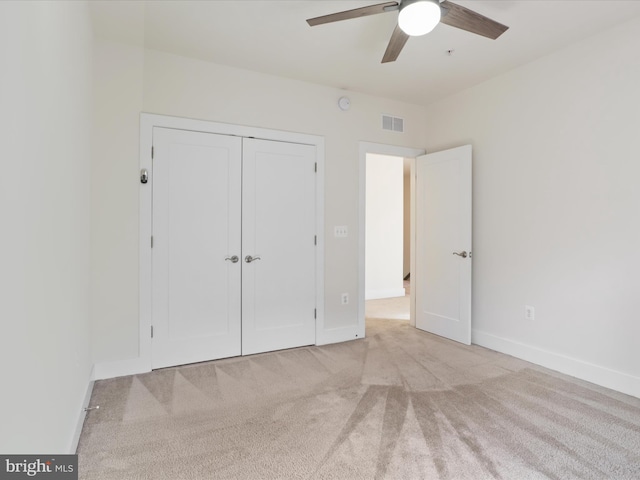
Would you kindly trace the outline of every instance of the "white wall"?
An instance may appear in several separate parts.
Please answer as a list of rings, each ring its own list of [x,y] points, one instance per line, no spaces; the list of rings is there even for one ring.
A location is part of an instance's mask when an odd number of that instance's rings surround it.
[[[427,147],[430,152],[469,143],[474,147],[474,270],[473,341],[542,363],[566,372],[640,396],[640,325],[638,314],[640,310],[640,223],[638,219],[640,164],[640,64],[636,50],[640,40],[640,20],[636,19],[440,102],[427,109]],[[536,321],[524,321],[524,304],[535,306]]]
[[[0,2],[0,128],[2,132],[0,190],[1,245],[0,252],[0,368],[3,388],[0,397],[0,453],[68,453],[72,445],[91,373],[89,326],[90,145],[91,129],[91,27],[86,2],[62,2]]]
[[[113,43],[98,40],[95,50],[97,68],[110,74],[96,77],[97,103],[105,106],[103,111],[96,111],[96,122],[101,131],[96,134],[94,169],[110,181],[109,185],[95,190],[91,201],[96,207],[104,205],[104,215],[95,215],[94,232],[118,232],[120,238],[113,242],[93,239],[94,255],[105,259],[93,268],[93,312],[102,312],[94,320],[95,362],[106,362],[136,357],[138,353],[138,302],[131,289],[138,278],[137,228],[138,224],[138,202],[134,195],[138,166],[138,143],[133,140],[139,128],[133,112],[140,111],[325,136],[326,163],[325,180],[326,269],[325,274],[325,323],[329,329],[354,326],[358,323],[357,301],[341,306],[340,293],[347,292],[353,300],[358,297],[358,184],[359,140],[413,147],[422,145],[425,120],[423,108],[385,99],[247,71],[183,57]],[[381,131],[381,112],[394,114],[405,119],[406,133],[402,134]],[[348,225],[350,236],[345,239],[333,238],[334,225]],[[352,99],[352,107],[347,113],[338,109],[337,99],[346,94]],[[108,148],[109,154],[99,153]]]
[[[131,358],[138,351],[138,267],[139,263],[138,242],[139,146],[139,120],[142,104],[143,48],[96,41],[94,48],[94,114],[92,176],[91,295],[92,340],[95,360]]]
[[[366,226],[365,271],[365,299],[372,299],[405,296],[403,284],[403,218],[404,214],[403,203],[403,158],[372,154],[368,154],[366,158]]]
[[[633,47],[639,41],[637,20],[542,59],[429,107],[425,117],[423,108],[374,97],[236,69],[187,58],[100,41],[95,51],[97,65],[112,76],[96,78],[95,87],[108,113],[97,113],[95,124],[104,126],[95,150],[111,149],[109,155],[98,155],[92,165],[113,182],[94,194],[91,201],[107,214],[95,218],[93,232],[119,232],[124,237],[113,243],[93,237],[94,256],[113,259],[113,264],[102,263],[93,269],[94,312],[102,312],[94,321],[95,361],[101,362],[137,356],[138,305],[131,289],[138,276],[137,231],[138,204],[133,194],[138,165],[136,111],[141,111],[322,135],[326,137],[326,320],[329,327],[349,326],[357,322],[357,304],[339,305],[342,291],[357,296],[358,140],[418,147],[426,143],[430,152],[471,142],[474,146],[474,340],[627,391],[638,388],[640,362],[633,344],[640,330],[632,315],[639,305],[632,294],[639,289],[633,267],[638,265],[638,224],[634,222],[639,195],[633,184],[639,168],[633,134],[638,131],[638,66]],[[379,130],[379,115],[382,111],[406,118],[407,133],[401,136]],[[346,93],[352,98],[352,110],[343,113],[336,107],[337,98]],[[349,225],[349,239],[334,239],[333,225]],[[525,303],[536,307],[536,320],[530,324],[523,321]],[[116,192],[123,192],[122,203],[107,209]],[[115,86],[110,79],[131,76]],[[126,289],[121,282],[132,282]]]

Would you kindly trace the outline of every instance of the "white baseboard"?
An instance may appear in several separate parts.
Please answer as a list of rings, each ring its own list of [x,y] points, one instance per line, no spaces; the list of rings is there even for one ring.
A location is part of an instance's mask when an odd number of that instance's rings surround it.
[[[93,379],[94,373],[94,369],[92,368],[87,387],[78,418],[75,431],[71,440],[68,450],[68,454],[74,454],[76,453],[83,427],[86,416],[85,408],[89,406],[93,389],[95,383]]]
[[[640,398],[640,377],[635,376],[590,363],[560,354],[477,330],[472,331],[472,343],[531,362],[544,367],[620,392]]]
[[[375,290],[365,290],[365,299],[368,300],[388,298],[399,297],[405,297],[406,293],[404,288],[396,288],[398,289]]]
[[[151,365],[150,360],[139,357],[137,358],[115,361],[98,363],[94,365],[92,380],[99,380],[151,372]],[[359,325],[351,325],[351,326],[318,331],[316,341],[316,345],[322,345],[335,343],[364,338],[364,327]]]
[[[358,325],[351,326],[325,330],[317,337],[316,342],[318,346],[336,343],[364,338],[364,330]]]
[[[128,359],[119,361],[105,362],[98,363],[94,365],[93,380],[99,380],[137,374],[146,373],[151,371],[151,366],[149,360],[137,357],[139,358]]]

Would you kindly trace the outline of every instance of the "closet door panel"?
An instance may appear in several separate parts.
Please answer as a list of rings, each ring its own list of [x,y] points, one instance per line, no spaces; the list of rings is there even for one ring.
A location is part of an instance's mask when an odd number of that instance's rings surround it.
[[[243,139],[243,171],[242,310],[243,354],[248,354],[315,344],[315,310],[316,306],[315,263],[316,194],[315,147],[311,146],[253,139]]]
[[[241,349],[241,262],[234,263],[228,258],[241,255],[241,139],[236,137],[162,128],[154,128],[153,189],[152,312],[153,321],[152,366],[156,368],[240,355]]]

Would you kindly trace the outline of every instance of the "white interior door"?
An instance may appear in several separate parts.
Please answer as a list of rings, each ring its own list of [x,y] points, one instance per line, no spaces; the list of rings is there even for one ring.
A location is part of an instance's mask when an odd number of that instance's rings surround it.
[[[153,134],[154,153],[152,179],[153,197],[152,299],[153,338],[152,345],[152,368],[157,368],[239,355],[241,351],[241,261],[234,263],[227,257],[241,256],[241,139],[237,137],[155,127]]]
[[[316,279],[315,270],[316,242],[316,195],[315,146],[251,139],[244,139],[243,143],[242,296],[242,355],[313,344],[315,340]]]
[[[415,252],[416,327],[465,344],[471,344],[471,310],[472,186],[471,145],[421,156],[416,159],[416,246]]]

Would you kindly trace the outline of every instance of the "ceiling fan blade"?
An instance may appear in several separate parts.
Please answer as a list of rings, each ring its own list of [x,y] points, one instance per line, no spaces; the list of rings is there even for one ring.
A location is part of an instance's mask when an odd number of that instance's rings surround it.
[[[386,63],[395,61],[399,55],[406,43],[409,38],[409,36],[396,25],[384,55],[381,63]]]
[[[466,8],[445,0],[440,4],[443,10],[443,15],[441,19],[442,23],[492,39],[496,39],[509,28],[491,19]]]
[[[398,7],[400,2],[392,1],[365,7],[359,8],[309,19],[306,22],[311,26],[313,26],[361,17],[383,13],[398,9],[392,7]]]

